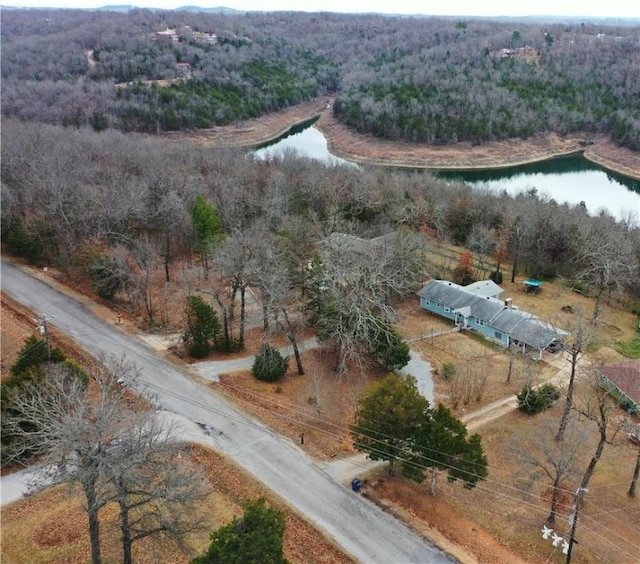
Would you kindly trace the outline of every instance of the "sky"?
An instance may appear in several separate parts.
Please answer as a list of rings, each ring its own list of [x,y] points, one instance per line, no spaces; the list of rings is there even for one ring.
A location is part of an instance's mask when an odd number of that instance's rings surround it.
[[[640,18],[640,8],[635,0],[584,0],[538,0],[531,2],[520,2],[512,0],[449,0],[442,2],[428,2],[416,0],[0,0],[1,6],[76,8],[95,8],[107,5],[129,4],[144,8],[171,9],[186,5],[194,5],[204,7],[224,6],[244,11],[258,10],[265,11],[347,12],[373,12],[403,14],[422,14],[438,16],[514,16],[537,15],[597,17],[625,17]]]

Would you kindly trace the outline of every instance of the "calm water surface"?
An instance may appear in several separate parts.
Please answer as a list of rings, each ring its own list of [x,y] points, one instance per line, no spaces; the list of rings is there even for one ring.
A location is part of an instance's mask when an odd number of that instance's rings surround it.
[[[552,198],[560,204],[579,205],[582,201],[590,214],[594,215],[603,210],[620,219],[633,219],[636,223],[640,223],[640,182],[605,170],[581,157],[567,157],[534,164],[493,171],[450,172],[443,171],[437,174],[444,178],[462,180],[478,188],[485,188],[499,192],[505,191],[511,195],[515,195],[535,189],[540,197]],[[334,165],[358,166],[332,155],[328,150],[326,139],[320,131],[308,122],[291,130],[288,134],[268,145],[258,149],[253,153],[256,157],[262,159],[292,151],[298,154]]]

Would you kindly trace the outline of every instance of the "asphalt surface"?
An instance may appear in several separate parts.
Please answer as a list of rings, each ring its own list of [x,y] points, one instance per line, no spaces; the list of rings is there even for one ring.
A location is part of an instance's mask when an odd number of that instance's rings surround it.
[[[157,407],[192,423],[192,429],[202,429],[201,444],[207,444],[226,455],[248,471],[335,540],[344,550],[360,562],[380,564],[443,563],[456,561],[422,538],[397,519],[335,480],[291,441],[273,432],[258,421],[249,417],[229,404],[212,390],[196,382],[171,364],[158,357],[155,351],[140,338],[125,334],[94,316],[78,302],[10,264],[1,261],[1,290],[38,314],[53,318],[51,324],[68,335],[95,357],[108,356],[125,357],[140,369],[141,373],[137,386],[153,394]]]

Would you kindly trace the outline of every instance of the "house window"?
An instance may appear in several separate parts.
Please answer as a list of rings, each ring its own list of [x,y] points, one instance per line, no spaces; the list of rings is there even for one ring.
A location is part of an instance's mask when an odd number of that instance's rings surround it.
[[[425,306],[429,306],[430,304],[430,300],[424,299],[424,304]]]
[[[477,319],[477,325],[482,326],[486,325],[485,324],[485,322],[483,320],[479,319]]]
[[[448,306],[444,306],[444,311],[445,313],[449,313],[450,312],[450,308]]]
[[[504,335],[500,332],[496,331],[494,333],[494,337],[499,340],[502,340],[503,336]]]

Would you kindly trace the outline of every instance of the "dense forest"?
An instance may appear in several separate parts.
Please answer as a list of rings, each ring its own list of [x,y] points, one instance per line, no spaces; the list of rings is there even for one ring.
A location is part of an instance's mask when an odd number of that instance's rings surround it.
[[[428,174],[333,166],[291,155],[264,163],[239,150],[220,150],[186,142],[176,143],[153,137],[144,139],[111,130],[98,133],[91,130],[25,122],[3,119],[2,152],[2,238],[5,248],[38,264],[55,264],[73,276],[88,278],[107,299],[128,295],[127,302],[147,309],[147,317],[152,318],[154,309],[148,302],[149,272],[165,272],[167,284],[176,266],[209,268],[239,284],[260,288],[276,263],[284,270],[273,275],[279,288],[290,288],[293,295],[304,286],[307,266],[317,258],[321,242],[337,232],[369,239],[393,232],[404,234],[395,241],[387,266],[390,272],[403,278],[392,283],[401,295],[413,292],[425,276],[449,278],[452,272],[428,268],[420,255],[435,240],[464,245],[495,271],[508,262],[520,271],[542,279],[563,275],[578,289],[603,299],[620,291],[637,302],[640,297],[637,274],[640,269],[640,229],[634,219],[618,221],[605,213],[590,217],[583,206],[560,205],[532,191],[514,197],[443,180]],[[357,262],[345,266],[361,273],[371,267]],[[211,224],[211,239],[204,235]]]
[[[335,116],[351,127],[386,138],[439,144],[525,138],[540,132],[606,132],[619,145],[640,151],[640,28],[636,26],[606,26],[587,23],[551,24],[361,15],[287,13],[249,13],[241,15],[133,10],[127,13],[62,10],[2,10],[2,115],[70,126],[152,132],[210,127],[261,115],[325,94],[336,95]]]

